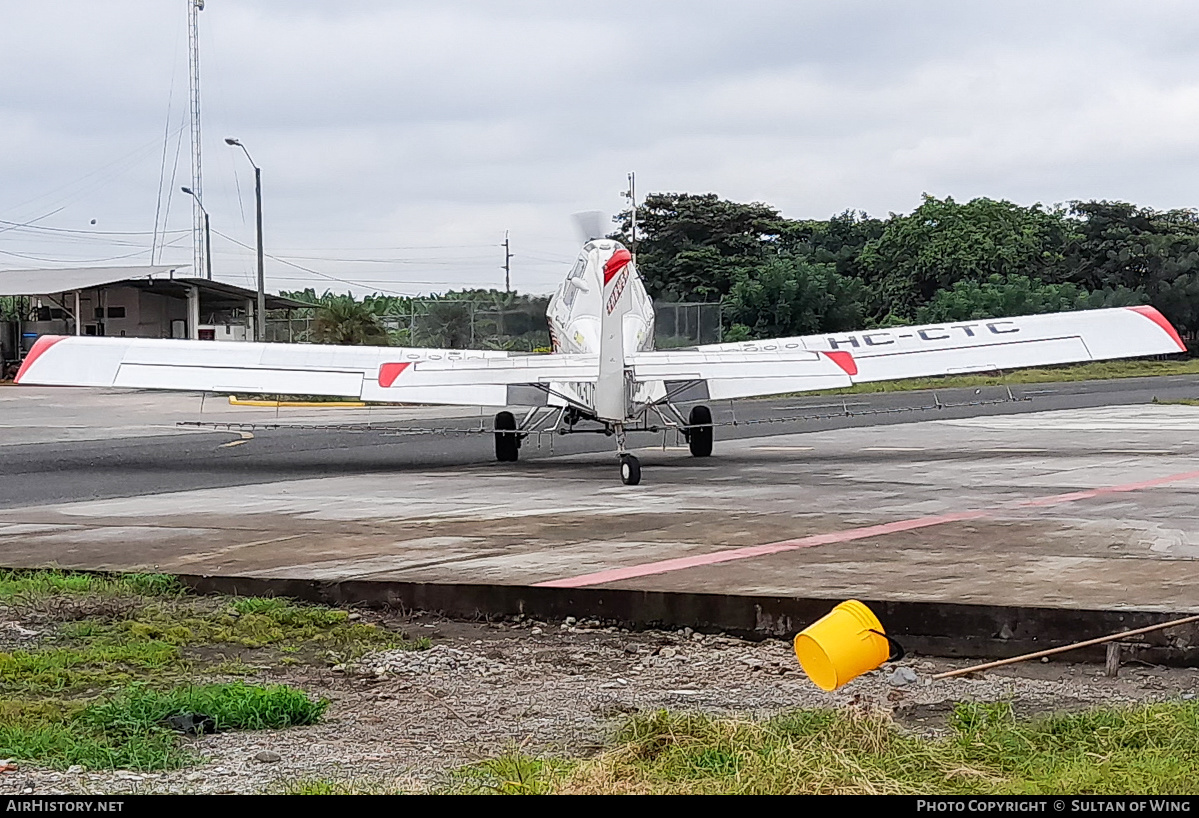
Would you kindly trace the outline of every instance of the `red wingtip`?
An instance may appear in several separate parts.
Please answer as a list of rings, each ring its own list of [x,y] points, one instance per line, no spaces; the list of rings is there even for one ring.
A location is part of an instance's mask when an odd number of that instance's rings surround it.
[[[66,336],[59,336],[43,335],[38,338],[26,356],[14,379],[14,383],[19,384],[25,374],[35,361],[51,347],[60,341],[65,340]]]
[[[1158,310],[1151,306],[1136,306],[1127,308],[1150,319],[1165,331],[1177,345],[1180,352],[1185,352],[1187,348],[1174,327],[1170,323]]]
[[[396,363],[385,363],[380,366],[378,377],[378,381],[381,387],[386,388],[391,387],[395,381],[411,364],[411,362],[398,362]]]
[[[843,351],[830,351],[822,353],[835,363],[849,376],[854,376],[859,372],[855,360],[850,352],[841,350]]]
[[[603,271],[603,279],[605,288],[613,277],[627,264],[631,261],[632,257],[630,251],[623,248],[617,249],[605,264]]]

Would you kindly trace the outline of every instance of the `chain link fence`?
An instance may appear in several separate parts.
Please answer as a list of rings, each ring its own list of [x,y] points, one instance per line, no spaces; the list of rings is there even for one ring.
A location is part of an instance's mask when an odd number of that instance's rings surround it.
[[[402,346],[461,349],[491,349],[528,352],[549,351],[550,341],[545,312],[547,304],[542,301],[508,307],[489,302],[452,299],[413,300],[408,313],[383,315],[379,317],[393,345]],[[665,303],[656,305],[655,344],[660,350],[720,342],[722,335],[722,312],[720,303]],[[265,331],[267,342],[314,343],[314,316],[290,316],[277,312],[268,316]]]

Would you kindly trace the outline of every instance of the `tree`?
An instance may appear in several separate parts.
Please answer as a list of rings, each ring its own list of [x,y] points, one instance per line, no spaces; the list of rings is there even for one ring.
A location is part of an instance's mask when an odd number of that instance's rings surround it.
[[[833,264],[837,274],[859,278],[863,275],[859,257],[866,244],[881,237],[887,223],[863,213],[847,210],[826,220],[784,221],[780,245],[788,252],[821,264]]]
[[[1193,334],[1199,331],[1199,214],[1192,210],[1157,211],[1122,202],[1091,201],[1071,203],[1071,212],[1077,218],[1077,237],[1071,247],[1071,280],[1091,289],[1121,287],[1141,290],[1182,333]]]
[[[743,204],[721,199],[715,194],[665,194],[649,194],[638,211],[637,265],[651,297],[668,301],[716,301],[729,292],[739,270],[761,259],[769,252],[777,252],[779,236],[786,222],[775,209],[761,203]],[[617,217],[622,227],[614,236],[630,245],[631,213],[626,211]]]
[[[801,335],[857,329],[862,325],[864,289],[858,280],[838,274],[831,264],[814,264],[805,259],[789,255],[780,255],[766,260],[755,267],[740,270],[723,308],[727,319],[733,323],[730,340]]]
[[[1059,210],[1048,211],[1037,205],[1025,208],[1008,202],[981,198],[960,205],[951,198],[940,200],[926,194],[923,203],[908,216],[891,215],[879,237],[865,244],[859,258],[863,277],[876,291],[875,317],[913,318],[918,308],[928,303],[938,290],[949,288],[959,281],[986,281],[990,275],[1024,275],[1037,280],[1054,281],[1062,279],[1067,271],[1065,256],[1076,226]]]
[[[1073,283],[1046,283],[1023,276],[1008,276],[992,275],[985,281],[958,281],[950,288],[938,291],[927,305],[920,307],[916,314],[916,323],[941,323],[992,318],[1144,304],[1147,299],[1143,293],[1123,287],[1091,292]]]
[[[329,300],[316,310],[314,326],[314,340],[318,343],[342,345],[368,345],[385,346],[390,344],[388,333],[380,322],[378,317],[369,307],[347,295]]]

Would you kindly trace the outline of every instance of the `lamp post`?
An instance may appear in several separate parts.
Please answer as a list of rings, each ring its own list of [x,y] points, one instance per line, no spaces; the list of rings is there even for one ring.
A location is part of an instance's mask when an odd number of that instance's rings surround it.
[[[204,216],[205,226],[205,240],[206,280],[212,280],[212,266],[209,216],[201,201],[189,187],[183,186],[181,190],[195,199],[201,210]]]
[[[261,170],[254,162],[248,151],[240,141],[234,138],[225,138],[226,145],[241,147],[254,169],[255,173],[255,186],[257,217],[257,285],[258,283],[255,329],[255,341],[265,341],[265,293],[263,251],[261,179]]]

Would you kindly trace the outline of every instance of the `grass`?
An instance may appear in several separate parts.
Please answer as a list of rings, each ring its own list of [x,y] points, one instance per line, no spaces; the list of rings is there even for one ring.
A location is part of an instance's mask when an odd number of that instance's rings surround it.
[[[180,596],[186,591],[176,577],[170,575],[137,573],[112,576],[54,571],[31,571],[0,569],[0,603],[32,600],[60,596],[82,596],[113,597],[136,596],[172,598]]]
[[[766,721],[659,712],[630,718],[607,750],[592,758],[567,760],[507,755],[455,771],[446,790],[465,793],[676,794],[1128,794],[1193,794],[1199,791],[1199,703],[1189,701],[1113,708],[1028,720],[1015,719],[1009,704],[958,704],[950,736],[932,739],[902,730],[886,714],[823,710],[798,711]]]
[[[1066,366],[1030,368],[998,373],[985,373],[909,379],[858,384],[851,387],[806,394],[838,395],[972,387],[1065,382],[1127,378],[1199,374],[1199,359],[1179,360],[1124,360],[1093,362]]]
[[[381,648],[428,648],[428,639],[410,640],[393,630],[350,619],[348,612],[276,598],[193,597],[173,576],[151,574],[108,576],[50,571],[4,571],[0,571],[0,612],[38,635],[0,652],[0,758],[9,757],[55,767],[173,769],[195,761],[162,720],[171,715],[198,712],[213,718],[217,730],[283,728],[319,721],[329,703],[311,700],[303,691],[280,685],[258,686],[241,681],[196,685],[197,678],[252,676],[265,667],[304,663],[335,664]]]
[[[159,770],[180,768],[196,760],[164,722],[171,715],[202,714],[213,718],[215,730],[279,728],[316,723],[327,709],[328,701],[312,701],[301,691],[282,685],[260,687],[239,682],[182,687],[161,691],[139,685],[127,687],[111,697],[87,705],[54,703],[28,704],[24,705],[6,701],[0,721],[0,757],[13,758],[59,768],[80,765],[90,769],[121,768]]]
[[[90,706],[79,713],[78,720],[91,726],[109,729],[146,729],[161,723],[169,716],[190,713],[205,714],[213,719],[216,731],[239,729],[275,729],[317,723],[327,708],[328,701],[313,702],[302,691],[283,685],[257,686],[239,682],[181,687],[162,692],[145,686],[130,687],[111,699]]]

